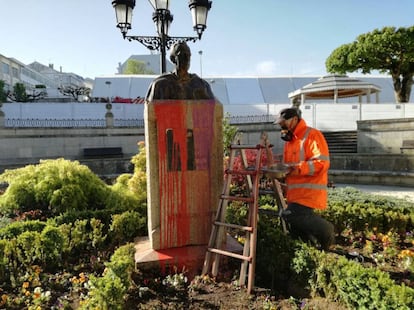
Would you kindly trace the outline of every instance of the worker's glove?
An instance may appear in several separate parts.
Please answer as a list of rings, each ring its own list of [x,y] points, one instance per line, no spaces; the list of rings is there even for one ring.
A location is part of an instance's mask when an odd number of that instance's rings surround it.
[[[287,175],[291,176],[300,175],[300,169],[298,164],[292,164],[291,166],[290,164],[288,170]]]

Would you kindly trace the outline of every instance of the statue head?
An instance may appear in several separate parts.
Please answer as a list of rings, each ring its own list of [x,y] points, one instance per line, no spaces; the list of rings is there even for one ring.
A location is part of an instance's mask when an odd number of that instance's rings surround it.
[[[189,68],[191,55],[191,51],[189,47],[186,43],[187,42],[178,42],[173,44],[170,51],[170,58],[171,62],[175,64],[178,68],[182,68],[186,70],[190,69]]]

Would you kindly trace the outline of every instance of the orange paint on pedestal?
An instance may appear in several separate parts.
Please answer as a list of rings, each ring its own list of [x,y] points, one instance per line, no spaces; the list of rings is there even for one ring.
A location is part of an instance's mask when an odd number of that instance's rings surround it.
[[[199,240],[208,240],[209,230],[211,226],[211,218],[204,218],[211,215],[212,208],[211,204],[210,185],[211,153],[214,131],[213,126],[215,101],[209,101],[193,105],[175,101],[166,101],[155,104],[155,115],[157,122],[157,134],[159,165],[160,232],[160,249],[189,245],[193,243],[202,244]],[[205,226],[203,220],[208,222]]]

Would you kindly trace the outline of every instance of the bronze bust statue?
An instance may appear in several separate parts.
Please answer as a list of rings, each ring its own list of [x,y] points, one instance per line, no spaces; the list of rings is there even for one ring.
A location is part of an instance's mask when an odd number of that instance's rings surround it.
[[[170,54],[170,59],[175,65],[175,70],[172,72],[163,74],[158,77],[150,84],[146,98],[147,102],[154,100],[161,100],[165,99],[176,100],[188,100],[197,99],[195,100],[211,99],[215,98],[208,83],[197,75],[188,72],[190,66],[191,52],[189,46],[184,42],[178,42],[172,46]]]

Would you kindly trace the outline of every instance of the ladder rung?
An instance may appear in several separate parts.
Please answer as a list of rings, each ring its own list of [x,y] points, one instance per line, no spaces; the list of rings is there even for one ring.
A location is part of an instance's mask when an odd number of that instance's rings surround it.
[[[243,145],[235,144],[231,144],[230,147],[230,149],[259,149],[263,147],[259,144],[255,145]]]
[[[254,202],[254,198],[253,197],[249,197],[233,196],[223,195],[222,194],[221,199],[224,199],[234,201],[241,201],[250,203]]]
[[[213,248],[208,248],[207,250],[213,253],[229,256],[235,258],[249,262],[251,262],[252,258],[251,256],[245,256],[231,252],[223,250],[221,250]]]
[[[214,224],[217,225],[226,227],[231,228],[239,229],[240,230],[252,232],[253,230],[254,229],[250,226],[244,226],[233,224],[227,223],[216,221],[215,220]]]
[[[270,194],[273,195],[276,193],[272,190],[259,190],[259,194],[262,195]]]
[[[258,172],[258,171],[253,169],[251,170],[234,170],[226,169],[225,172],[226,174],[237,175],[249,175],[253,176],[257,174]]]

